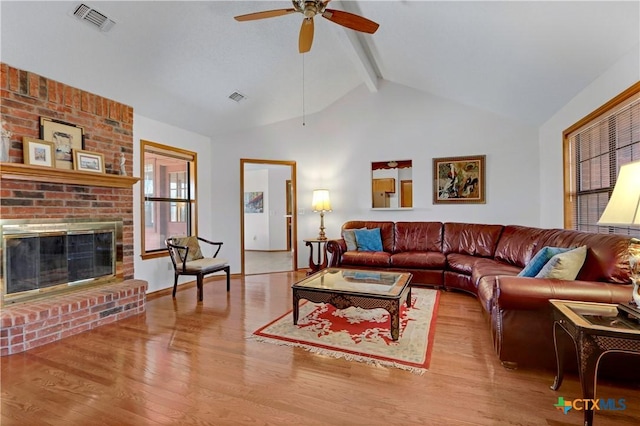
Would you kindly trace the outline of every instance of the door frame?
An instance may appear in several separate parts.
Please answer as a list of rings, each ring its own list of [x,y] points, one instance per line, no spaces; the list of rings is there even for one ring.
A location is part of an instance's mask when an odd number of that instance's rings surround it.
[[[285,225],[287,232],[286,238],[287,240],[287,250],[290,251],[292,250],[293,242],[293,214],[294,210],[293,206],[294,194],[292,180],[288,179],[285,183],[286,213],[285,221]]]
[[[291,193],[292,195],[291,204],[291,236],[292,246],[289,248],[293,251],[292,256],[292,271],[297,271],[297,204],[296,161],[276,160],[252,159],[240,158],[240,198],[241,240],[241,274],[245,276],[245,229],[244,206],[244,172],[246,164],[256,164],[271,165],[290,166]]]

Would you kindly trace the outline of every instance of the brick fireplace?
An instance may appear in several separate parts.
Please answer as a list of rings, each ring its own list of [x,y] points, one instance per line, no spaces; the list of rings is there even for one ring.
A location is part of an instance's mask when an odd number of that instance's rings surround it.
[[[3,220],[28,219],[58,220],[115,219],[122,222],[122,261],[111,283],[52,294],[50,298],[25,301],[2,307],[1,355],[12,354],[144,311],[146,282],[133,279],[133,185],[138,179],[132,178],[133,140],[133,108],[117,102],[0,62],[0,110],[4,127],[12,134],[8,163],[0,163],[0,216]],[[84,127],[84,149],[104,155],[105,176],[92,173],[23,165],[22,137],[39,138],[40,117],[45,117]],[[125,159],[126,176],[119,176],[121,153]]]

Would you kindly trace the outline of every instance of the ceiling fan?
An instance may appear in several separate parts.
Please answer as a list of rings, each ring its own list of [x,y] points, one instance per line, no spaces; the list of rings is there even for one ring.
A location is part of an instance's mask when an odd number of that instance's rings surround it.
[[[305,53],[310,51],[312,45],[314,33],[314,16],[319,15],[335,23],[354,30],[371,34],[375,33],[380,25],[370,20],[355,14],[343,11],[325,8],[331,0],[292,0],[293,8],[270,10],[242,15],[234,17],[238,21],[248,21],[275,17],[298,12],[304,15],[299,37],[299,53]]]

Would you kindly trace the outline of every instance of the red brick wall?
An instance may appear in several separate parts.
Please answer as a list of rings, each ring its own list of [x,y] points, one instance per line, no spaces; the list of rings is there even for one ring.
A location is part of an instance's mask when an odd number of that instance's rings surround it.
[[[104,154],[106,173],[115,174],[119,172],[119,155],[124,152],[127,175],[132,176],[133,142],[133,108],[128,106],[38,75],[0,63],[0,111],[6,129],[12,132],[10,155],[10,163],[23,163],[22,137],[39,138],[40,117],[46,117],[74,124],[84,128],[84,150]],[[2,178],[0,182],[0,217],[4,219],[21,218],[123,218],[123,279],[133,278],[133,188],[124,189],[41,182],[28,182]]]

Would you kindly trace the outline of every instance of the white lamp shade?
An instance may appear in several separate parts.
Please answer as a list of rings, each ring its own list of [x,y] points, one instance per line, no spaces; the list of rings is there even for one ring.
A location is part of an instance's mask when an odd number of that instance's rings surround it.
[[[600,225],[640,225],[640,161],[636,161],[622,166],[611,197],[598,223]]]
[[[312,206],[314,212],[319,212],[331,211],[331,206],[330,202],[329,191],[325,189],[317,189],[313,191]]]

